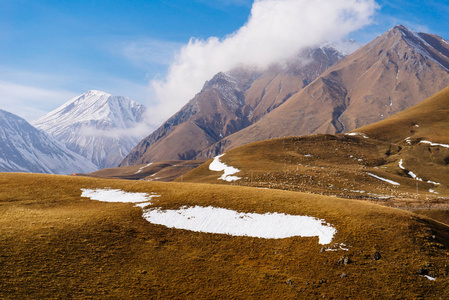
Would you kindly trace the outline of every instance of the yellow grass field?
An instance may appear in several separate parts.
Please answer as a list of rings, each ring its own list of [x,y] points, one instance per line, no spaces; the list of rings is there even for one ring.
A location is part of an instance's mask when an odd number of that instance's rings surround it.
[[[449,226],[409,212],[362,201],[295,192],[216,184],[168,183],[99,179],[95,178],[12,173],[0,175],[0,299],[295,299],[420,299],[448,299],[449,281]],[[132,192],[155,193],[162,196],[153,199],[152,208],[173,209],[185,206],[211,206],[231,209],[242,212],[272,213],[277,212],[295,215],[306,215],[323,219],[336,228],[337,232],[331,244],[323,246],[318,243],[318,238],[295,237],[283,239],[270,239],[195,232],[151,224],[142,218],[142,209],[126,203],[105,203],[81,197],[81,188],[112,188]],[[349,251],[340,250],[339,244],[345,244]],[[381,259],[372,259],[377,251]],[[427,279],[424,274],[431,276],[435,281]]]

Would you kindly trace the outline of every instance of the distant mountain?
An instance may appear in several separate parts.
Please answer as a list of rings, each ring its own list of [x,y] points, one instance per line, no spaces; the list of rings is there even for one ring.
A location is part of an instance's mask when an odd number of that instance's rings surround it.
[[[60,174],[85,173],[91,172],[97,169],[95,165],[85,158],[69,150],[61,143],[39,130],[30,125],[27,121],[15,115],[0,109],[0,172],[24,172]]]
[[[415,32],[403,26],[396,26],[357,51],[338,62],[305,88],[294,95],[258,122],[220,141],[196,157],[211,157],[228,149],[251,142],[285,136],[295,136],[322,133],[337,133],[346,132],[381,120],[414,105],[427,98],[449,85],[449,42],[436,35]]]
[[[63,143],[71,150],[87,158],[101,169],[117,166],[129,152],[140,141],[142,137],[132,136],[124,130],[134,128],[142,120],[142,116],[145,110],[144,106],[133,101],[126,97],[116,96],[103,92],[97,91],[89,91],[75,98],[37,120],[31,123],[36,127],[50,134]]]
[[[192,100],[158,129],[139,143],[123,161],[120,166],[134,165],[167,160],[188,160],[194,158],[199,153],[222,139],[251,125],[282,104],[293,95],[305,87],[345,55],[334,45],[329,44],[319,48],[305,50],[281,65],[275,65],[263,72],[248,68],[239,68],[225,73],[221,72],[214,76]]]

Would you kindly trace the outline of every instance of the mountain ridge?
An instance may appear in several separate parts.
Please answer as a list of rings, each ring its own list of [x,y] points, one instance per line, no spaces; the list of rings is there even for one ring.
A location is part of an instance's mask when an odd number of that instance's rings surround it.
[[[319,133],[342,133],[378,121],[414,105],[439,91],[449,85],[449,73],[444,65],[449,63],[449,44],[443,39],[437,36],[423,33],[416,33],[400,25],[393,28],[350,55],[342,59],[305,88],[290,98],[286,102],[259,121],[244,129],[224,139],[202,152],[195,158],[211,157],[237,146],[256,141],[279,137],[305,135]],[[444,50],[438,51],[423,40],[425,39],[437,46],[441,46]],[[420,45],[413,48],[409,44]]]
[[[55,140],[43,132],[35,128],[25,120],[13,114],[0,109],[0,171],[5,172],[29,172],[59,174],[65,174],[91,172],[97,167],[85,158],[69,150],[61,143]]]
[[[191,159],[206,148],[226,137],[256,122],[266,114],[278,107],[291,96],[306,86],[330,66],[340,59],[344,55],[329,45],[314,49],[305,49],[283,65],[272,65],[265,73],[252,68],[239,68],[226,72],[221,72],[205,83],[203,89],[177,113],[154,132],[141,141],[121,163],[120,166],[166,160]]]

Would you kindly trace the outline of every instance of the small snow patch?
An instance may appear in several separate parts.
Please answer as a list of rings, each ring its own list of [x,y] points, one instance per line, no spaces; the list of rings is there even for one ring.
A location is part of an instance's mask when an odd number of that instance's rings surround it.
[[[420,181],[424,181],[420,178],[415,174],[411,171],[406,170],[404,166],[403,165],[403,160],[402,158],[399,162],[399,168],[405,171],[408,171],[408,175],[410,176],[414,179]]]
[[[424,275],[422,276],[429,280],[434,281],[436,280],[436,278],[426,275]]]
[[[409,176],[410,176],[414,179],[420,181],[424,181],[415,174],[411,171],[408,172]]]
[[[381,177],[371,173],[367,172],[367,174],[375,178],[388,183],[395,185],[400,185],[400,184],[394,181],[387,179]]]
[[[308,216],[290,215],[279,213],[269,213],[265,214],[249,213],[241,213],[231,210],[222,208],[194,206],[196,207],[183,207],[177,210],[160,210],[152,209],[144,212],[144,218],[152,223],[166,226],[170,228],[186,229],[191,231],[242,236],[256,237],[268,239],[279,239],[297,236],[306,237],[319,236],[319,244],[329,244],[337,230],[322,220]]]
[[[358,132],[354,132],[350,133],[346,133],[345,135],[352,136],[362,136],[364,138],[368,138],[368,136],[366,134]]]
[[[229,182],[234,181],[241,179],[241,177],[234,176],[230,176],[236,173],[240,172],[240,170],[231,166],[228,166],[220,161],[220,158],[226,154],[222,154],[220,155],[215,157],[211,164],[209,165],[209,169],[212,171],[216,171],[221,172],[219,171],[224,171],[224,174],[218,179],[220,180],[224,180]]]

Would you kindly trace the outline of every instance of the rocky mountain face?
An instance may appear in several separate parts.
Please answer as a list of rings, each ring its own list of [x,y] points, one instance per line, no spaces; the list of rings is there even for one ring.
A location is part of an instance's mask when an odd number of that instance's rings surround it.
[[[25,172],[42,173],[65,174],[91,172],[97,169],[95,165],[85,158],[69,150],[61,143],[39,130],[30,125],[27,121],[15,115],[0,109],[0,172]]]
[[[357,51],[341,60],[326,71],[313,82],[288,99],[281,105],[256,123],[220,141],[196,157],[210,157],[234,147],[251,142],[278,137],[305,135],[319,133],[337,133],[346,132],[362,126],[376,122],[412,106],[436,93],[449,85],[449,43],[441,37],[431,34],[414,32],[403,26],[396,26]]]
[[[67,148],[85,157],[91,161],[100,169],[117,166],[135,145],[141,140],[142,136],[134,136],[127,131],[135,126],[142,121],[142,116],[145,110],[144,106],[133,101],[126,97],[116,96],[103,92],[97,91],[89,91],[73,99],[37,120],[32,123],[36,127],[50,134],[58,140],[65,144]]]
[[[327,69],[345,55],[334,46],[329,45],[314,49],[306,49],[281,65],[275,65],[263,72],[249,68],[240,68],[224,73],[219,73],[206,83],[201,91],[185,106],[158,129],[139,143],[123,161],[120,166],[139,164],[167,160],[187,160],[195,157],[204,150],[226,137],[243,129],[256,122],[282,104],[293,95],[308,85]]]

